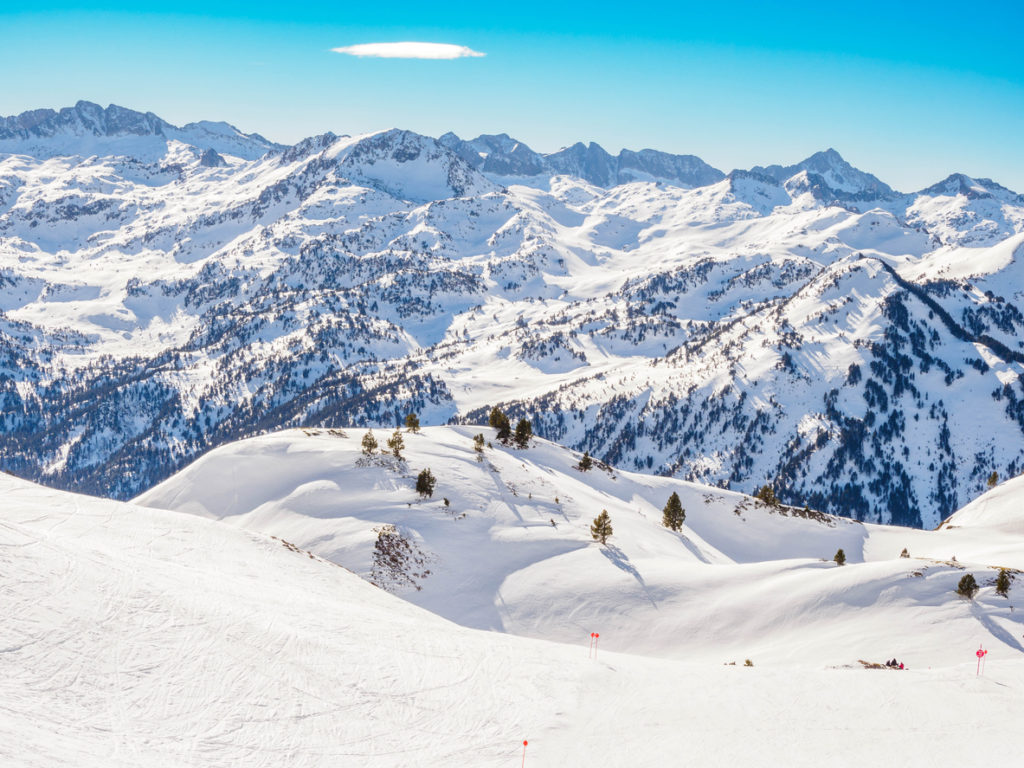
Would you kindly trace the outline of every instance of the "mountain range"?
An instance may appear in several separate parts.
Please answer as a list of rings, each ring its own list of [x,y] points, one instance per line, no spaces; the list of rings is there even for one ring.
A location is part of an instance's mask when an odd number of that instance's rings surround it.
[[[721,172],[695,157],[644,150],[611,155],[593,143],[542,155],[502,133],[464,140],[450,133],[437,139],[398,129],[359,136],[323,134],[286,147],[213,121],[175,127],[154,115],[81,102],[74,107],[0,118],[0,468],[50,485],[124,499],[138,495],[219,444],[284,426],[392,426],[415,410],[424,423],[480,423],[493,405],[531,420],[537,433],[622,467],[749,492],[766,483],[787,503],[861,520],[931,528],[982,491],[992,471],[1005,478],[1024,470],[1024,249],[1024,198],[993,181],[955,173],[918,192],[898,192],[828,149],[799,163]]]

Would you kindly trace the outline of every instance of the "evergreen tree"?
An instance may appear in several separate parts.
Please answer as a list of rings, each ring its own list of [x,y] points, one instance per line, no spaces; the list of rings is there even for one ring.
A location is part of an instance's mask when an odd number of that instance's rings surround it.
[[[999,481],[999,477],[997,472],[993,471],[987,479],[987,487],[990,489],[996,487]]]
[[[369,429],[362,438],[361,447],[362,445],[362,453],[367,456],[372,456],[378,447],[378,443],[373,434],[372,429]]]
[[[900,554],[900,558],[909,558],[910,556],[909,552],[907,548],[904,548]]]
[[[593,539],[598,540],[603,546],[609,537],[613,534],[613,530],[607,510],[602,510],[599,516],[595,518],[590,528]]]
[[[585,452],[578,464],[578,468],[582,471],[587,471],[591,469],[593,464],[593,461],[588,452]]]
[[[474,450],[478,453],[482,453],[484,449],[485,439],[482,433],[473,436],[474,446]]]
[[[491,428],[497,429],[504,414],[497,406],[493,406],[489,416],[488,423]]]
[[[1007,569],[1001,567],[996,581],[995,590],[997,595],[1008,597],[1008,593],[1010,588],[1011,582],[1010,575]]]
[[[425,468],[418,475],[416,483],[416,490],[423,498],[432,496],[436,483],[436,479],[429,468]]]
[[[774,507],[779,506],[779,502],[771,486],[766,484],[755,492],[754,496],[765,504]]]
[[[409,413],[405,419],[405,426],[409,432],[416,433],[420,432],[420,425],[418,417],[416,413]]]
[[[845,565],[846,561],[846,557],[843,549],[841,548],[837,550],[837,551],[833,559],[835,563],[839,566]]]
[[[532,425],[530,421],[526,419],[520,419],[517,424],[515,431],[514,441],[517,447],[522,448],[527,448],[532,437]]]
[[[972,599],[978,590],[979,588],[973,574],[965,574],[959,581],[956,591],[960,596]]]
[[[511,435],[511,427],[510,422],[505,413],[496,406],[493,407],[489,417],[489,425],[493,428],[497,430],[497,439],[506,443]]]
[[[674,531],[680,531],[685,520],[685,511],[682,507],[677,493],[673,492],[669,498],[663,510],[663,526],[667,527]]]
[[[392,453],[397,459],[402,460],[403,458],[401,452],[404,448],[404,441],[398,428],[397,427],[389,439],[388,439],[387,444]]]

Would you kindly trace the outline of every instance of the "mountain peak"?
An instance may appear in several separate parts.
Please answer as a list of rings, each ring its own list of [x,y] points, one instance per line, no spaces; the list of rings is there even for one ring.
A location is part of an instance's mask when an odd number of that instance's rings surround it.
[[[962,173],[953,173],[941,181],[922,190],[919,194],[933,196],[963,196],[969,199],[983,199],[996,197],[1011,200],[1016,203],[1022,202],[1022,196],[987,178],[975,178]]]
[[[810,192],[819,200],[826,203],[863,201],[894,198],[896,194],[893,189],[873,175],[858,169],[849,164],[834,147],[813,154],[797,164],[788,166],[772,165],[765,167],[755,166],[751,171],[768,176],[781,183],[792,182],[788,185],[797,190]],[[793,179],[804,172],[810,175],[806,178]]]
[[[853,168],[842,156],[838,151],[833,148],[829,148],[825,150],[816,152],[797,164],[808,170],[831,169],[840,168],[844,169]]]
[[[436,139],[403,129],[392,129],[334,142],[327,142],[326,156],[334,157],[339,165],[344,166],[344,175],[374,187],[397,198],[422,202],[476,194],[485,194],[495,189],[494,185],[484,177],[456,151]]]

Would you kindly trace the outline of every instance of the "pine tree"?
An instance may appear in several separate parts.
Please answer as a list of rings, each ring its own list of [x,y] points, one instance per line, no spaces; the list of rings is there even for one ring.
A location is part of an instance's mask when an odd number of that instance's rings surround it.
[[[965,574],[959,581],[956,591],[960,596],[972,599],[978,590],[977,582],[972,574]]]
[[[593,539],[598,540],[603,546],[609,537],[613,534],[613,530],[607,510],[602,510],[598,517],[594,519],[593,523],[590,528]]]
[[[416,413],[409,413],[405,419],[405,426],[409,432],[416,433],[420,432],[420,423]]]
[[[581,471],[587,471],[591,469],[593,464],[593,461],[588,452],[585,452],[579,462],[578,467]]]
[[[1006,568],[1000,568],[995,587],[996,594],[1007,598],[1011,583],[1010,574]]]
[[[493,406],[489,416],[488,423],[491,428],[498,429],[500,421],[505,414],[496,406]]]
[[[402,460],[403,458],[401,452],[404,448],[404,441],[398,428],[397,427],[389,439],[388,439],[387,444],[392,453],[397,459]]]
[[[677,493],[673,492],[669,498],[663,510],[663,518],[662,522],[664,526],[674,531],[680,531],[685,520],[685,510],[681,507],[681,502]]]
[[[364,436],[361,443],[362,449],[362,453],[367,456],[372,456],[378,447],[378,443],[373,434],[372,429],[369,429]]]
[[[754,496],[765,504],[774,507],[779,506],[779,502],[771,486],[766,484],[760,488],[755,492]]]
[[[841,548],[837,550],[837,551],[833,559],[835,563],[839,566],[845,565],[846,561],[846,557],[843,549]]]
[[[511,426],[508,417],[497,406],[493,407],[489,417],[489,425],[493,428],[497,430],[496,438],[506,443],[511,435]]]
[[[987,479],[987,486],[989,489],[993,488],[997,486],[999,481],[999,477],[997,472],[993,471]]]
[[[909,552],[907,548],[904,548],[900,554],[900,558],[909,558],[910,556]]]
[[[532,437],[532,425],[530,421],[526,419],[520,419],[515,429],[514,441],[517,447],[522,448],[527,448]]]
[[[474,446],[474,450],[479,453],[483,452],[485,443],[485,439],[482,433],[473,436]]]
[[[425,468],[418,475],[416,483],[416,490],[423,498],[432,496],[436,483],[436,479],[429,468]]]

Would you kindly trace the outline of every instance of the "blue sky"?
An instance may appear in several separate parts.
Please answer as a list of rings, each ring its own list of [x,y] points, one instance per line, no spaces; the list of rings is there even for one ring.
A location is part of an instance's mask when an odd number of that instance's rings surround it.
[[[873,2],[821,4],[794,0],[781,7],[769,2],[604,4],[600,3],[443,3],[180,0],[171,6],[138,0],[32,0],[29,11],[0,10],[0,114],[72,104],[80,98],[154,112],[174,123],[216,118],[288,143],[318,132],[354,133],[398,126],[437,136],[450,129],[463,136],[506,131],[540,151],[552,151],[577,140],[596,141],[609,150],[648,147],[698,155],[722,169],[796,160],[832,145],[856,165],[901,189],[917,189],[955,171],[989,177],[1024,192],[1024,64],[1017,35],[1024,26],[1024,3]],[[331,52],[339,46],[408,40],[461,44],[487,56],[444,60],[359,58]]]

